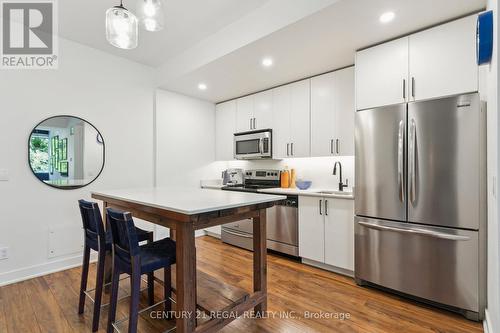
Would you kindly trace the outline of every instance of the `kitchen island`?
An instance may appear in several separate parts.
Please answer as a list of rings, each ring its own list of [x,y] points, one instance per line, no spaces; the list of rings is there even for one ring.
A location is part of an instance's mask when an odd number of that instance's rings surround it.
[[[256,312],[261,314],[267,310],[266,209],[287,198],[285,196],[250,193],[242,193],[226,191],[208,191],[200,189],[185,189],[148,188],[144,189],[119,190],[92,192],[92,198],[102,200],[105,208],[110,207],[130,212],[133,216],[170,229],[176,240],[176,310],[178,314],[189,314],[176,316],[176,332],[212,332],[217,331],[248,310],[254,308]],[[253,293],[242,300],[224,308],[229,315],[214,318],[198,325],[196,321],[197,287],[195,231],[209,227],[228,223],[249,218],[253,219],[253,244],[254,250]]]

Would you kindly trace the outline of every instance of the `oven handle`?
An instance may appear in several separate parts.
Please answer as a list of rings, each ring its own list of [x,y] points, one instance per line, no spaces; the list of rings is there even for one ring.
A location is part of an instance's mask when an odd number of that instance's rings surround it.
[[[359,224],[368,228],[380,230],[399,232],[404,233],[408,233],[426,236],[437,238],[444,239],[459,241],[465,241],[471,239],[466,236],[454,235],[440,232],[430,231],[418,228],[400,228],[385,226],[377,224],[359,221],[358,220],[358,224]]]
[[[223,232],[225,232],[229,234],[241,237],[252,239],[253,237],[253,235],[250,235],[238,232],[227,230],[229,229],[223,229]]]

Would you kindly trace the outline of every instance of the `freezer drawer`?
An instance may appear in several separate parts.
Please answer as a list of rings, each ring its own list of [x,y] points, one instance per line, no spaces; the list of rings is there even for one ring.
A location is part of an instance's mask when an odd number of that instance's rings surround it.
[[[478,232],[445,228],[431,227],[406,223],[386,221],[356,217],[355,230],[355,279],[366,281],[404,293],[435,302],[472,312],[479,312],[479,261]]]

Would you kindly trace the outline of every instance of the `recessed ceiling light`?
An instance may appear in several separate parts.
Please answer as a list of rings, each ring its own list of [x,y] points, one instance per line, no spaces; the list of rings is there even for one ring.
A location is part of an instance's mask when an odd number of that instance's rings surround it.
[[[203,83],[199,83],[198,85],[198,89],[201,90],[205,90],[207,89],[207,85]]]
[[[262,65],[265,67],[271,67],[273,64],[273,59],[268,57],[267,57],[262,60]]]
[[[379,21],[382,23],[388,23],[392,21],[395,17],[395,13],[391,11],[383,13],[379,18]]]

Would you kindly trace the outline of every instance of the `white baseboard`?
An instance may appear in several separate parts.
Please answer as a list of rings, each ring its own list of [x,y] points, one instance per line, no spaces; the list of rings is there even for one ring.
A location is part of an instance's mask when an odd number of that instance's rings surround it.
[[[0,273],[0,287],[18,282],[61,271],[80,266],[82,264],[83,254],[78,255],[41,264],[39,264],[19,269],[10,271],[8,272]],[[91,253],[91,262],[96,261],[96,257],[95,253]]]
[[[486,309],[485,312],[485,318],[483,322],[483,325],[484,333],[495,333],[495,332],[491,326],[490,327],[491,319],[488,309]]]
[[[205,230],[205,234],[208,236],[209,236],[220,239],[221,237],[221,235],[216,233],[215,233]]]
[[[337,267],[326,264],[312,260],[302,258],[302,263],[308,265],[316,267],[322,269],[326,270],[343,275],[349,276],[350,277],[354,277],[354,273],[353,271]]]
[[[69,269],[80,266],[82,263],[82,254],[78,254],[78,255],[58,260],[48,262],[6,272],[0,274],[0,287],[3,286],[49,274]],[[197,230],[195,233],[195,237],[200,237],[207,234],[202,230]],[[95,262],[97,258],[94,252],[91,255],[91,262]]]

